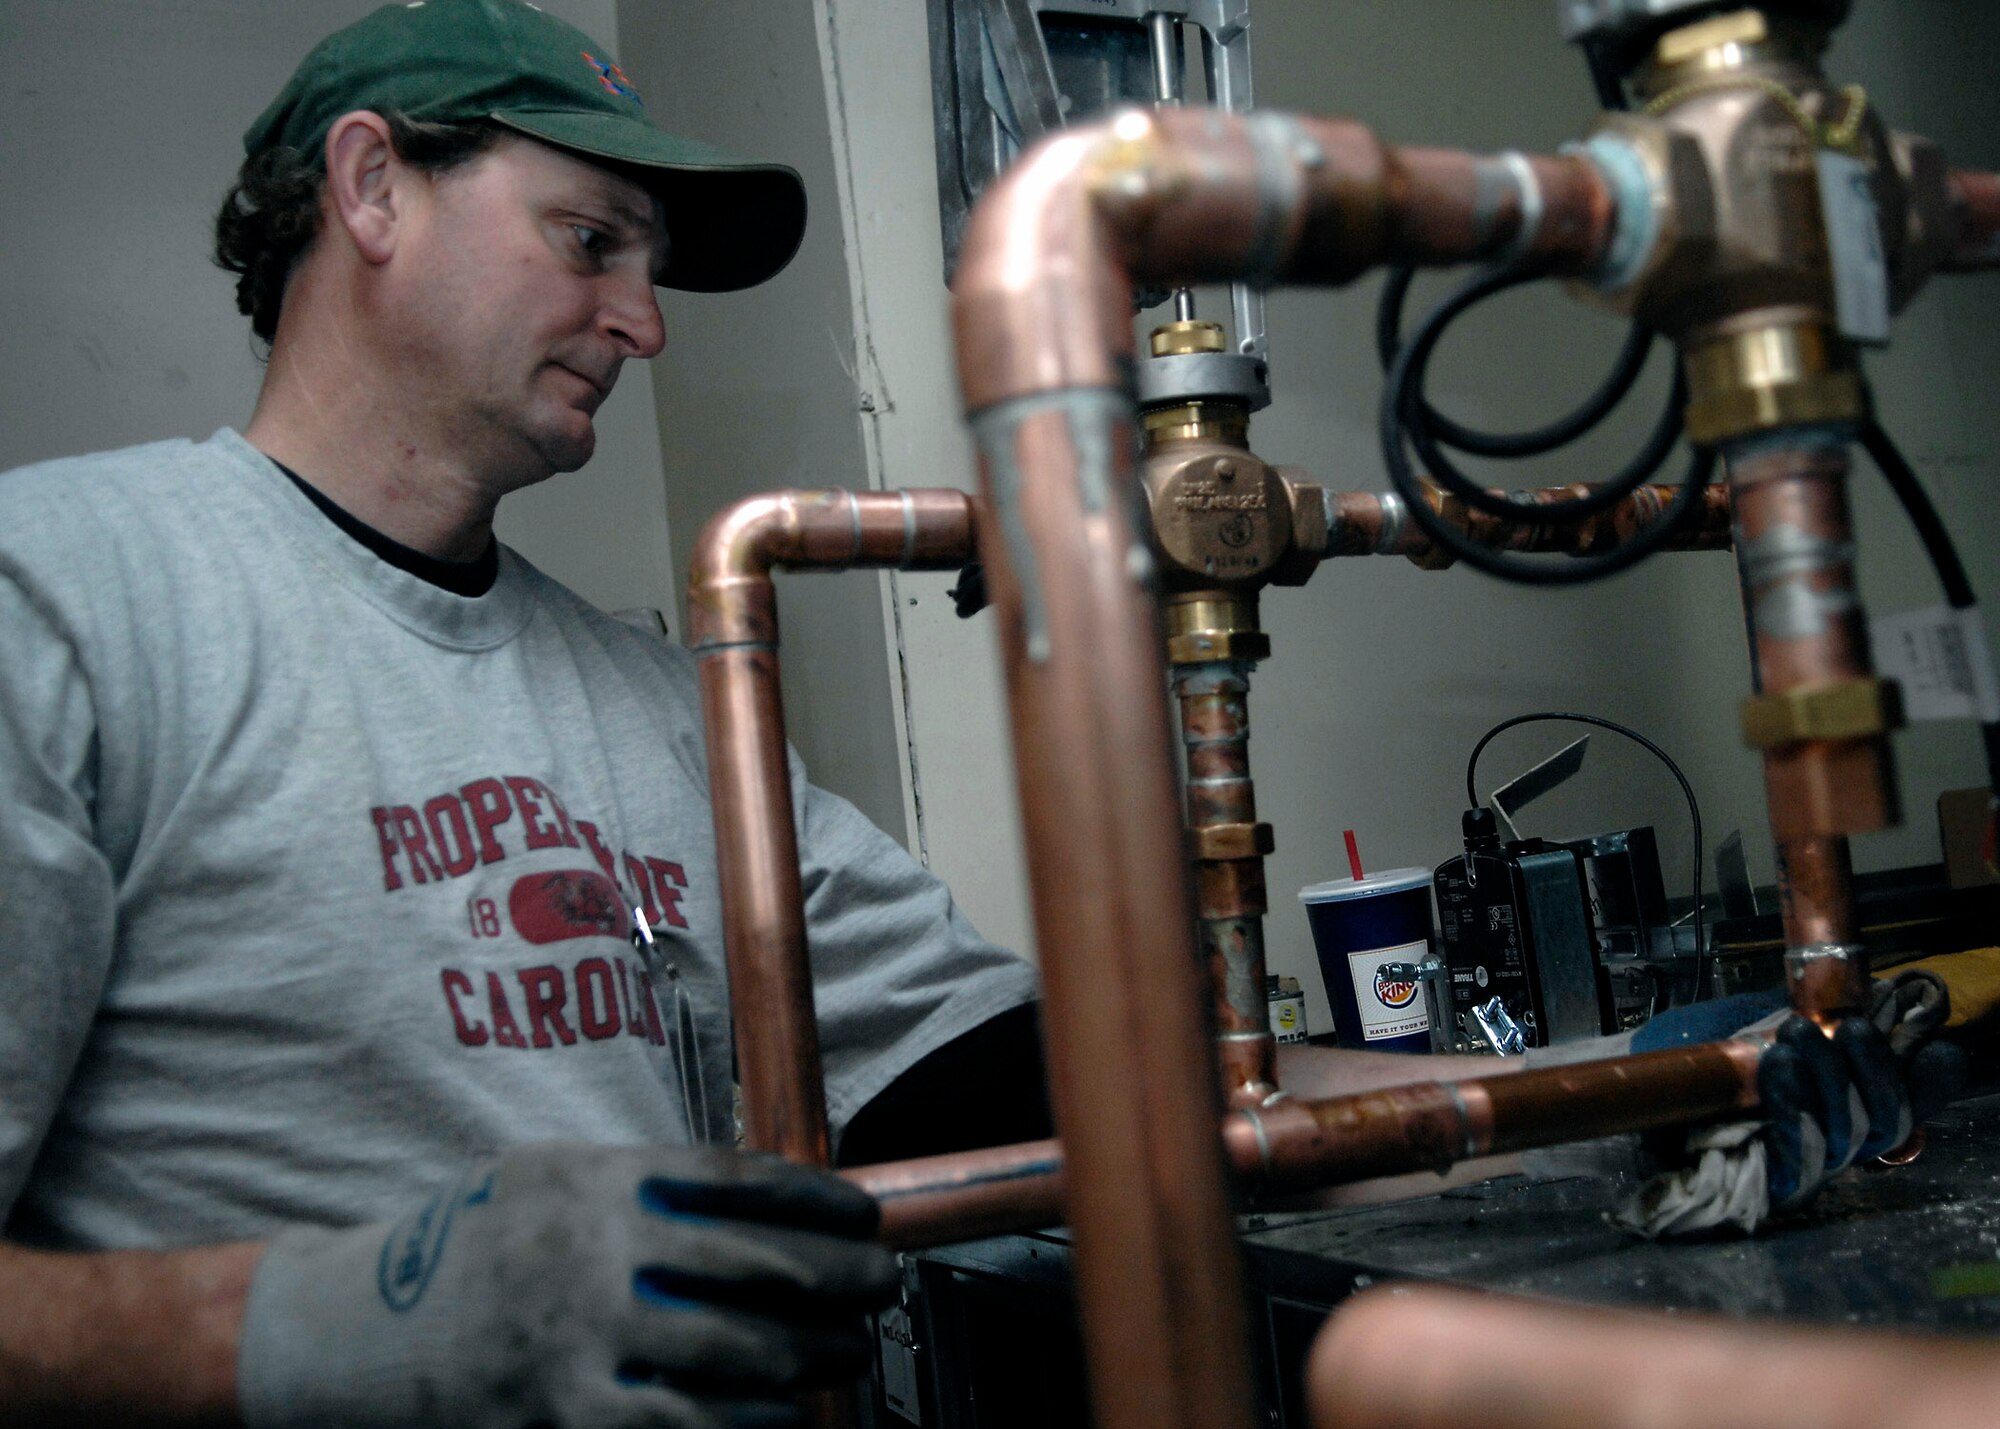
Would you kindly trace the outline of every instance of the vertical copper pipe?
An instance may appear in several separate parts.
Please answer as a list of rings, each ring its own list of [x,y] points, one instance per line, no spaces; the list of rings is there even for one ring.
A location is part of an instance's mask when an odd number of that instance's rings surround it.
[[[1737,555],[1753,643],[1753,677],[1760,697],[1828,690],[1869,680],[1872,673],[1863,615],[1854,580],[1852,526],[1844,487],[1849,467],[1846,432],[1835,428],[1799,428],[1732,444],[1726,454],[1734,513]],[[1857,941],[1847,834],[1887,827],[1896,819],[1896,796],[1886,734],[1849,738],[1803,738],[1764,747],[1767,801],[1776,844],[1793,1006],[1824,1024],[1867,1003],[1867,958]]]
[[[973,505],[961,492],[925,490],[893,493],[781,492],[746,499],[717,514],[698,540],[689,591],[690,641],[700,669],[737,1055],[748,1145],[821,1166],[830,1160],[823,1082],[806,942],[799,861],[778,677],[778,627],[771,573],[775,567],[837,569],[855,566],[936,569],[961,565],[973,548]]]
[[[973,413],[990,521],[981,528],[982,559],[1002,629],[1024,829],[1033,857],[1033,900],[1045,992],[1044,1020],[1054,1113],[1070,1161],[1063,1182],[1098,1423],[1108,1429],[1248,1425],[1252,1395],[1239,1254],[1233,1238],[1196,952],[1164,691],[1163,629],[1144,584],[1150,557],[1134,525],[1133,404],[1117,391],[1081,390],[1021,398]]]
[[[1239,1261],[1215,1123],[1219,1108],[1203,1050],[1205,1021],[1178,823],[1158,609],[1149,586],[1150,555],[1130,523],[1134,502],[1131,301],[1134,276],[1173,285],[1209,279],[1342,281],[1393,257],[1445,262],[1513,249],[1535,253],[1552,271],[1585,272],[1605,253],[1615,220],[1607,186],[1587,159],[1485,160],[1442,154],[1406,158],[1358,125],[1263,114],[1132,110],[1048,137],[987,191],[971,217],[953,293],[957,364],[994,522],[981,531],[982,556],[1001,621],[1024,827],[1030,848],[1054,1111],[1072,1161],[1065,1182],[1096,1414],[1106,1429],[1247,1426],[1252,1409]]]
[[[1258,824],[1248,753],[1250,665],[1249,661],[1205,661],[1174,666],[1173,685],[1180,704],[1180,727],[1185,760],[1187,821],[1193,844],[1199,941],[1210,975],[1216,1024],[1217,1054],[1225,1102],[1232,1107],[1261,1105],[1277,1092],[1276,1043],[1269,1024],[1263,918],[1268,909],[1263,860],[1270,830]]]

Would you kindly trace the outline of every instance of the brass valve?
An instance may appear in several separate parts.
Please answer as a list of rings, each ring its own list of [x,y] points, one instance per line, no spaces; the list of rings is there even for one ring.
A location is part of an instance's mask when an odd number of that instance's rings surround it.
[[[1690,393],[1687,420],[1690,439],[1708,445],[1782,427],[1865,419],[1869,410],[1853,344],[1886,339],[1888,319],[1951,254],[1954,231],[1947,171],[1936,146],[1919,137],[1890,132],[1859,86],[1835,89],[1819,70],[1826,26],[1747,9],[1684,26],[1663,36],[1632,76],[1642,112],[1608,115],[1587,149],[1646,213],[1630,227],[1628,249],[1595,291],[1598,299],[1662,331],[1682,348]]]

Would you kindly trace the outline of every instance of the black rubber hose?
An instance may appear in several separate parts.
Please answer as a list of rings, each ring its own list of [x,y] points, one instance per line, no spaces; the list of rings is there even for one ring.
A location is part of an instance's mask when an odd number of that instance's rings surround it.
[[[1424,379],[1430,359],[1445,329],[1465,310],[1485,298],[1544,276],[1530,268],[1478,272],[1455,289],[1428,315],[1394,357],[1385,386],[1385,425],[1385,458],[1391,444],[1400,452],[1405,442],[1414,447],[1432,482],[1476,510],[1502,518],[1532,520],[1539,524],[1564,524],[1609,509],[1652,478],[1679,441],[1686,395],[1679,372],[1666,407],[1639,452],[1613,477],[1596,487],[1589,496],[1545,504],[1514,500],[1491,491],[1456,466],[1425,426],[1422,415]]]
[[[1537,455],[1568,445],[1596,427],[1628,395],[1647,359],[1655,334],[1635,322],[1629,330],[1612,369],[1601,385],[1574,410],[1547,425],[1517,433],[1488,433],[1468,427],[1444,415],[1419,394],[1412,426],[1424,428],[1443,444],[1474,455],[1512,460]],[[1415,268],[1403,267],[1391,270],[1377,309],[1376,342],[1378,357],[1385,373],[1391,369],[1402,342],[1401,329],[1404,306]]]

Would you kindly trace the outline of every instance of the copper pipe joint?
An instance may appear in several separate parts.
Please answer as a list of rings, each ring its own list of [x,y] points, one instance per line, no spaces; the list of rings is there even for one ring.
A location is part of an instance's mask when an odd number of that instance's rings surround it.
[[[1746,732],[1763,748],[1772,828],[1780,842],[1878,830],[1897,822],[1897,797],[1886,735],[1896,714],[1875,683],[1853,568],[1853,535],[1845,488],[1848,460],[1844,433],[1837,429],[1804,429],[1781,436],[1737,444],[1725,453],[1733,498],[1737,557],[1752,630],[1756,696],[1745,711]]]
[[[1315,1342],[1305,1375],[1313,1429],[1411,1429],[1415,1426],[1479,1425],[1483,1429],[1633,1429],[1715,1429],[1722,1424],[1782,1429],[1921,1424],[1930,1429],[1973,1429],[1990,1423],[2000,1391],[2000,1365],[1986,1342],[1819,1326],[1762,1324],[1718,1317],[1644,1314],[1601,1306],[1576,1306],[1420,1285],[1366,1291],[1337,1309]]]
[[[1947,177],[1954,243],[1947,267],[1954,271],[1978,271],[2000,266],[2000,173],[1962,170],[1953,170]]]
[[[1779,885],[1787,946],[1788,985],[1794,1008],[1825,1027],[1868,1004],[1868,960],[1858,942],[1847,834],[1887,827],[1896,819],[1896,792],[1886,735],[1895,718],[1893,704],[1874,680],[1853,572],[1852,533],[1845,492],[1848,459],[1844,432],[1809,430],[1738,445],[1726,453],[1736,519],[1738,561],[1750,619],[1757,693],[1744,710],[1745,735],[1762,748],[1768,804],[1778,851]]]
[[[1216,1019],[1217,1051],[1225,1102],[1232,1107],[1262,1105],[1277,1092],[1276,1041],[1269,1024],[1263,918],[1268,909],[1263,860],[1273,847],[1271,827],[1258,821],[1248,753],[1250,662],[1212,660],[1175,665],[1173,679],[1180,706],[1188,827],[1195,874],[1200,951],[1209,966]]]
[[[697,544],[689,595],[691,642],[700,670],[735,1033],[748,1145],[809,1163],[826,1164],[830,1154],[824,1092],[804,925],[803,897],[779,686],[776,601],[770,573],[777,567],[834,569],[863,565],[924,569],[955,567],[970,557],[975,536],[974,504],[960,491],[910,491],[889,493],[781,492],[746,499],[715,516]]]
[[[1590,554],[1624,543],[1662,517],[1677,494],[1674,487],[1648,484],[1614,507],[1578,522],[1545,525],[1473,511],[1457,498],[1433,491],[1431,509],[1469,538],[1501,550]],[[1329,492],[1328,556],[1405,555],[1423,569],[1442,570],[1456,563],[1449,553],[1440,551],[1409,514],[1397,493]],[[1727,550],[1732,545],[1730,501],[1726,486],[1713,484],[1703,489],[1698,503],[1664,545],[1667,550]],[[1591,489],[1582,483],[1505,495],[1545,504],[1580,497]]]
[[[1306,1190],[1419,1171],[1441,1171],[1469,1158],[1736,1115],[1757,1105],[1757,1069],[1763,1048],[1743,1042],[1724,1042],[1450,1083],[1425,1083],[1330,1099],[1284,1099],[1258,1109],[1239,1109],[1222,1120],[1222,1138],[1230,1164],[1245,1190],[1282,1192]],[[853,1169],[841,1174],[883,1202],[882,1239],[902,1250],[962,1237],[1050,1225],[1061,1215],[1064,1160],[1060,1143],[1036,1143]]]
[[[1616,220],[1607,183],[1589,159],[1474,156],[1388,146],[1362,124],[1265,112],[1240,116],[1205,110],[1124,110],[1101,122],[1067,128],[1027,152],[980,200],[966,233],[954,288],[958,368],[968,408],[975,411],[1028,392],[1125,385],[1120,359],[1131,353],[1131,294],[1134,282],[1175,286],[1204,281],[1342,283],[1387,262],[1449,263],[1526,254],[1556,273],[1588,273],[1606,252]]]

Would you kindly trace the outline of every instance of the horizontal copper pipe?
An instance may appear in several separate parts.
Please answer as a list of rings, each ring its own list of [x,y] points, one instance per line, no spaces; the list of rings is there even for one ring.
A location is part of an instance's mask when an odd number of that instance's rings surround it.
[[[830,1160],[825,1101],[804,923],[803,898],[780,694],[774,568],[837,569],[860,566],[918,569],[951,569],[970,559],[975,539],[974,505],[966,494],[948,489],[884,493],[784,491],[750,498],[727,508],[710,521],[697,543],[689,591],[690,643],[700,668],[724,926],[746,1139],[750,1146],[821,1166]]]
[[[1718,1317],[1646,1314],[1415,1285],[1368,1291],[1340,1307],[1316,1340],[1305,1375],[1314,1429],[1404,1429],[1475,1425],[1482,1429],[1719,1429],[1719,1425],[1780,1429],[1921,1425],[1928,1429],[1971,1429],[1992,1424],[2000,1397],[2000,1361],[1985,1338],[1957,1340],[1837,1327],[1745,1323]]]
[[[1243,1188],[1251,1192],[1295,1192],[1424,1170],[1441,1172],[1466,1159],[1728,1116],[1754,1107],[1760,1047],[1729,1041],[1448,1083],[1423,1083],[1328,1099],[1283,1099],[1259,1110],[1231,1112],[1222,1123],[1223,1144]],[[883,1240],[900,1249],[1052,1224],[1061,1216],[1064,1160],[1059,1143],[1046,1141],[850,1170],[841,1173],[883,1202]]]
[[[1602,260],[1616,221],[1610,191],[1592,163],[1581,157],[1497,157],[1389,146],[1362,124],[1265,112],[1245,116],[1205,110],[1126,110],[1099,122],[1067,128],[1027,152],[979,201],[966,234],[954,284],[958,369],[967,405],[973,411],[1025,393],[1083,387],[1118,389],[1127,379],[1119,363],[1131,350],[1131,295],[1135,282],[1172,287],[1200,281],[1343,283],[1384,262],[1446,264],[1526,253],[1555,273],[1586,273]]]
[[[1956,229],[1954,246],[1946,267],[1954,271],[1976,271],[2000,266],[2000,173],[1954,169],[1948,176],[1950,207]]]
[[[1648,484],[1606,511],[1573,523],[1544,525],[1492,516],[1469,509],[1461,502],[1433,492],[1432,510],[1468,538],[1500,550],[1586,555],[1622,544],[1662,516],[1676,495],[1675,487]],[[1425,531],[1405,511],[1400,497],[1391,492],[1330,492],[1327,556],[1404,555],[1427,569],[1444,569],[1454,563],[1449,554],[1439,551]],[[1728,550],[1732,544],[1729,488],[1718,483],[1705,488],[1696,507],[1666,544],[1668,550]],[[1505,494],[1515,499],[1546,504],[1584,496],[1591,488],[1581,483]]]

